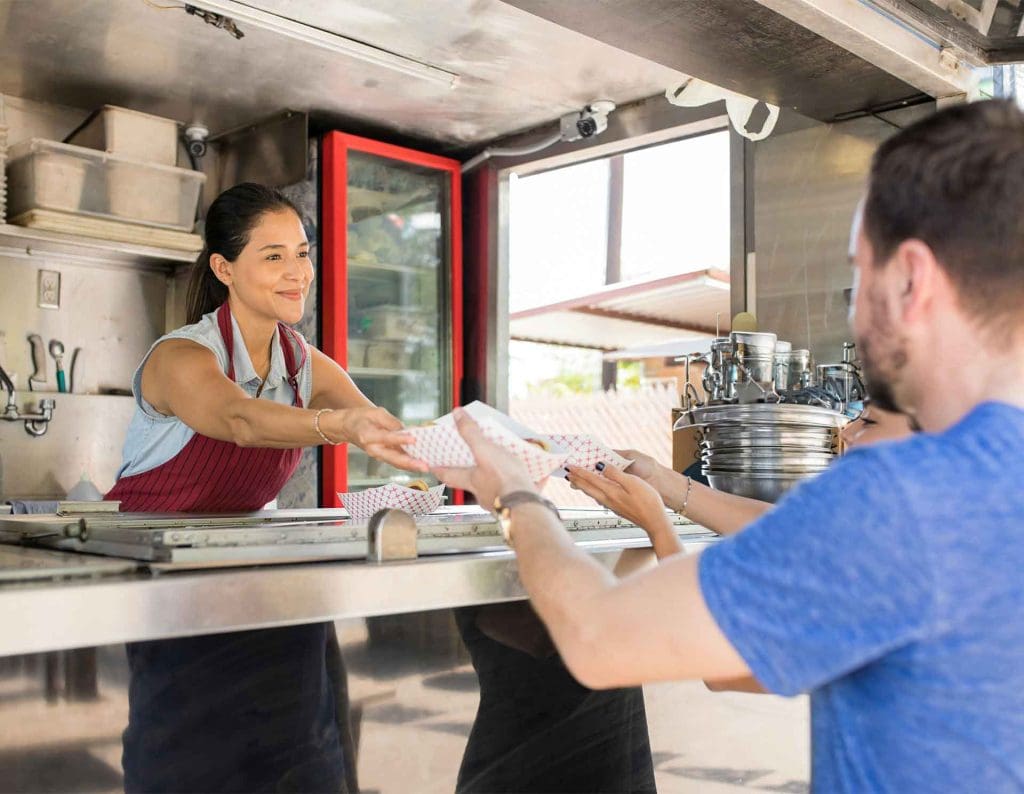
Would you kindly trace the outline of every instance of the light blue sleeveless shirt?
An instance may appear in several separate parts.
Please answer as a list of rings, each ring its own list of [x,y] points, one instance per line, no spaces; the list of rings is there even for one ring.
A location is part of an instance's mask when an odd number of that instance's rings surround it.
[[[177,417],[160,414],[143,398],[141,384],[142,369],[157,345],[170,339],[186,339],[200,344],[213,352],[222,371],[228,372],[227,350],[218,326],[216,311],[203,316],[199,322],[178,329],[160,338],[154,343],[134,374],[133,386],[136,408],[127,432],[118,479],[146,472],[168,462],[187,445],[196,432]],[[289,382],[279,333],[275,333],[272,340],[270,370],[260,398],[288,405],[293,405],[295,394]],[[255,371],[234,316],[231,320],[235,339],[233,358],[235,381],[246,393],[255,398],[262,381]],[[296,332],[306,350],[305,361],[296,378],[303,404],[307,406],[311,403],[312,384],[311,357],[308,343]]]

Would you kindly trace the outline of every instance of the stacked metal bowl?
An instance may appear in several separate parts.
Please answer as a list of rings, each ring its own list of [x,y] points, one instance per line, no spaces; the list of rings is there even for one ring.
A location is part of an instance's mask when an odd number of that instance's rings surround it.
[[[698,429],[703,472],[714,489],[774,503],[797,481],[824,471],[838,453],[838,431],[849,421],[843,413],[818,406],[778,403],[754,403],[750,404],[725,404],[694,407],[680,417],[675,429],[694,426]]]

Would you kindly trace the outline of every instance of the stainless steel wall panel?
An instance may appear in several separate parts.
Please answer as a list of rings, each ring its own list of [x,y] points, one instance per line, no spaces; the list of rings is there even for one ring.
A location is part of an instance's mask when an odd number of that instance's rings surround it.
[[[18,422],[0,422],[0,457],[5,475],[0,487],[0,497],[55,498],[62,495],[87,471],[101,489],[110,487],[121,458],[121,447],[134,404],[131,398],[99,395],[100,390],[130,390],[133,372],[150,346],[165,330],[167,278],[166,273],[119,267],[67,263],[58,255],[41,254],[29,256],[8,250],[0,252],[0,361],[16,381],[20,406],[26,409],[42,397],[55,399],[58,405],[46,436],[32,439]],[[72,352],[80,347],[73,386],[76,394],[56,394],[55,360],[46,356],[47,392],[29,392],[28,379],[33,372],[27,335],[38,332],[46,343],[55,338],[65,343],[64,365],[69,379]],[[44,309],[37,306],[38,270],[54,270],[61,274],[61,308]]]
[[[878,144],[897,131],[895,125],[904,125],[934,109],[925,105],[885,114],[885,120],[871,116],[838,124],[814,124],[778,134],[755,144],[754,177],[757,288],[755,312],[761,328],[775,332],[779,338],[793,342],[794,348],[809,348],[818,361],[839,361],[843,342],[851,339],[844,290],[852,285],[852,271],[848,260],[850,227],[855,208],[866,190],[871,158]]]

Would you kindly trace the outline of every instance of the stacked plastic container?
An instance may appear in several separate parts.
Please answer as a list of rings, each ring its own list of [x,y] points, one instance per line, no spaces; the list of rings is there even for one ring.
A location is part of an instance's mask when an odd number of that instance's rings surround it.
[[[67,143],[31,138],[12,147],[8,167],[11,186],[10,215],[15,220],[34,209],[186,232],[192,231],[196,208],[205,179],[204,174],[185,168],[177,168],[177,123],[173,120],[106,105],[70,136]]]

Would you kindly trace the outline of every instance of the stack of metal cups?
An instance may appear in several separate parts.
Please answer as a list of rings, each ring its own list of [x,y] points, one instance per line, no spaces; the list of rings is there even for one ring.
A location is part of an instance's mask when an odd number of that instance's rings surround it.
[[[809,350],[792,350],[790,343],[778,341],[775,334],[754,332],[736,332],[713,341],[703,383],[708,402],[704,405],[691,405],[676,424],[676,430],[691,426],[697,429],[703,473],[715,489],[773,503],[798,481],[826,469],[839,452],[839,431],[849,419],[826,400],[818,400],[820,404],[802,404],[798,396],[814,383],[814,372]]]
[[[798,481],[823,471],[838,454],[838,430],[848,421],[840,412],[817,406],[770,403],[712,405],[692,408],[679,419],[675,429],[691,426],[697,427],[703,473],[713,488],[763,501],[774,502]]]

